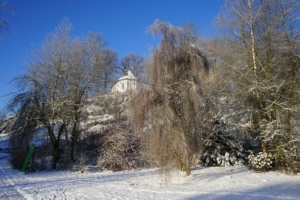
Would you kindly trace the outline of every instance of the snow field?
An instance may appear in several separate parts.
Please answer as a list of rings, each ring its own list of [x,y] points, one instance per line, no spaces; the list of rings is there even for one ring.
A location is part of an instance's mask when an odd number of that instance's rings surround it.
[[[159,170],[155,169],[136,171],[114,172],[107,171],[103,172],[87,172],[83,173],[79,172],[60,171],[29,173],[23,173],[12,169],[8,162],[9,154],[0,152],[0,199],[63,199],[67,200],[76,199],[133,199],[187,199],[191,200],[202,199],[215,199],[219,200],[228,199],[263,200],[276,199],[300,199],[300,175],[292,176],[276,172],[258,173],[248,170],[245,166],[222,167],[193,167],[191,176],[185,176],[185,173],[175,170],[164,176]],[[7,136],[0,134],[0,148],[5,148],[7,145]]]
[[[245,166],[225,167],[193,168],[191,176],[187,177],[181,172],[175,171],[171,172],[170,177],[163,176],[157,169],[136,171],[118,172],[89,172],[85,173],[77,172],[67,172],[63,171],[31,173],[25,174],[11,169],[8,163],[8,155],[0,159],[0,199],[250,199],[299,199],[300,195],[300,176],[292,176],[281,174],[275,172],[263,173],[258,173],[248,170]]]

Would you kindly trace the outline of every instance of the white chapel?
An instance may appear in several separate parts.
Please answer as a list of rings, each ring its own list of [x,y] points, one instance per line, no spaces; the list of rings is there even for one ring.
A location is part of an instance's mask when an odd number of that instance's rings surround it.
[[[112,92],[118,92],[122,93],[129,92],[136,90],[137,86],[137,79],[132,73],[130,70],[125,69],[123,70],[124,74],[125,75],[118,79],[112,87]]]

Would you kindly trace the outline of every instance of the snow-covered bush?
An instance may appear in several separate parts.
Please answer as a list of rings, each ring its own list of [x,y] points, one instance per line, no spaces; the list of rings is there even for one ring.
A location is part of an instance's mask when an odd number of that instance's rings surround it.
[[[5,131],[6,125],[5,123],[6,119],[6,114],[3,109],[1,110],[0,111],[0,135],[4,129]]]
[[[274,159],[274,167],[278,170],[288,173],[295,174],[300,172],[300,140],[299,127],[298,129],[299,123],[299,116],[295,115],[293,120],[291,120],[291,124],[287,126],[282,123],[288,118],[285,113],[281,113],[279,116],[281,119],[269,122],[265,121],[260,125],[264,128],[264,132],[260,136],[265,139],[266,147],[267,145],[268,152],[271,152]]]
[[[281,145],[279,149],[278,147],[274,152],[273,155],[275,163],[274,166],[278,169],[286,173],[295,174],[296,174],[300,172],[300,153],[299,155],[300,150],[300,146],[299,142],[285,142],[287,143]]]
[[[98,163],[98,167],[101,169],[105,169],[115,171],[125,170],[129,170],[142,167],[147,166],[147,162],[143,161],[140,154],[140,147],[141,143],[138,135],[133,133],[132,129],[129,122],[127,121],[118,124],[114,124],[102,139],[102,143],[101,152],[99,156]]]
[[[215,120],[212,123],[213,127],[212,131],[205,137],[200,153],[200,164],[206,166],[220,166],[224,167],[234,165],[238,165],[243,163],[244,156],[243,152],[243,148],[240,140],[235,137],[232,132],[226,130],[226,125],[223,121]]]
[[[2,114],[0,110],[0,134],[7,133],[8,133],[13,130],[11,130],[15,120],[16,120],[16,116],[15,115],[11,115],[7,117],[3,112],[2,110]]]
[[[248,161],[250,168],[253,168],[254,170],[261,171],[266,171],[272,169],[274,165],[274,159],[271,153],[266,153],[260,152],[255,156],[251,150],[250,152],[249,150],[250,154],[248,157]]]

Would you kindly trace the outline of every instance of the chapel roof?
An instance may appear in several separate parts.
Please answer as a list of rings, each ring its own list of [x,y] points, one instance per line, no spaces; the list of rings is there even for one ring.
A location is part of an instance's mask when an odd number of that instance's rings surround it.
[[[130,70],[124,69],[123,72],[124,72],[124,76],[123,76],[117,80],[120,81],[118,80],[131,79],[137,79],[132,73]]]

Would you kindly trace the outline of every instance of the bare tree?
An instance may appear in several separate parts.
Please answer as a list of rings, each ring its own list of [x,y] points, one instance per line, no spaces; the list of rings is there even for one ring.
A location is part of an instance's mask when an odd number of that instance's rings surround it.
[[[5,33],[4,32],[8,31],[8,29],[9,25],[8,20],[3,18],[3,19],[0,20],[0,34],[1,36]],[[8,10],[12,10],[12,12],[14,15],[15,11],[13,7],[9,2],[8,0],[4,0],[0,5],[0,10],[1,8],[4,12]]]
[[[99,87],[103,87],[105,92],[112,81],[113,74],[118,70],[117,59],[117,54],[111,50],[103,48],[105,45],[100,34],[89,33],[87,37],[82,39],[71,36],[70,32],[72,27],[68,20],[64,19],[54,32],[46,37],[46,41],[40,47],[33,51],[28,61],[28,66],[26,74],[18,77],[13,80],[15,86],[24,92],[17,94],[12,99],[9,105],[10,109],[15,109],[20,118],[20,127],[27,127],[27,130],[33,131],[36,127],[38,122],[42,124],[47,130],[50,141],[52,156],[52,169],[55,169],[64,149],[70,150],[68,156],[75,162],[75,148],[81,134],[80,124],[81,120],[86,117],[86,113],[82,112],[82,108],[90,95],[93,95],[95,90],[99,91]],[[61,146],[61,138],[64,133],[66,140],[70,140],[70,145]],[[30,123],[30,127],[25,125],[34,120],[34,124]]]
[[[107,92],[109,87],[110,87],[113,82],[113,78],[118,71],[119,71],[119,67],[117,53],[113,51],[110,49],[103,49],[101,53],[102,71],[101,76],[103,91],[106,92]]]
[[[123,57],[121,61],[121,65],[128,70],[130,70],[133,74],[138,80],[141,80],[143,76],[145,70],[144,61],[145,60],[144,57],[134,53],[129,53],[128,55]]]
[[[102,34],[96,34],[92,32],[90,32],[87,37],[86,40],[86,46],[88,53],[91,57],[92,64],[92,68],[90,71],[90,76],[93,77],[94,89],[94,94],[102,92],[107,92],[109,88],[113,81],[113,79],[119,71],[118,57],[116,52],[110,49],[104,47],[108,44],[103,39],[101,35]]]
[[[105,68],[103,65],[103,53],[104,49],[107,44],[103,39],[101,34],[97,34],[92,32],[89,32],[87,37],[86,39],[86,43],[88,50],[88,54],[91,55],[92,65],[93,66],[91,72],[90,70],[91,75],[89,76],[93,77],[94,87],[94,94],[102,92],[103,88],[103,80],[102,78],[103,72]]]
[[[295,170],[299,170],[299,158],[296,153],[299,147],[296,121],[299,119],[296,113],[298,112],[300,103],[296,90],[299,74],[297,68],[300,64],[300,60],[297,54],[299,50],[299,16],[299,2],[291,1],[275,1],[243,0],[239,1],[233,0],[228,0],[226,3],[226,11],[220,16],[219,21],[225,34],[226,46],[235,49],[235,52],[229,51],[224,51],[219,54],[223,66],[230,68],[235,78],[235,89],[234,93],[243,96],[250,112],[250,122],[256,129],[258,138],[261,144],[261,148],[264,153],[270,152],[275,155],[277,166]]]
[[[68,50],[70,46],[70,35],[71,25],[68,21],[64,19],[54,32],[48,35],[46,42],[42,44],[41,48],[36,50],[32,53],[28,63],[27,73],[16,78],[13,81],[16,87],[24,91],[25,92],[15,95],[9,104],[9,107],[13,109],[17,109],[17,114],[24,117],[26,124],[32,121],[38,121],[43,124],[47,130],[51,145],[52,157],[52,169],[56,169],[56,165],[60,158],[61,153],[60,142],[61,137],[67,125],[67,116],[65,111],[66,99],[64,93],[65,88],[63,76],[67,68],[67,59],[66,50]],[[34,130],[33,125],[30,130]]]
[[[132,108],[133,122],[137,130],[141,132],[146,129],[145,136],[147,149],[150,153],[153,161],[158,163],[162,168],[167,168],[175,164],[178,169],[185,171],[189,176],[191,167],[195,161],[199,148],[199,144],[209,113],[208,108],[208,104],[202,95],[202,81],[208,74],[209,68],[206,59],[198,49],[194,46],[196,35],[191,26],[187,27],[176,27],[166,22],[156,20],[152,25],[150,29],[154,36],[161,36],[162,40],[156,50],[153,51],[151,58],[151,65],[150,84],[140,89],[136,95],[132,99],[131,104]],[[192,33],[192,37],[185,37],[187,32]]]
[[[72,41],[71,47],[67,52],[67,60],[65,73],[63,75],[64,84],[65,90],[64,89],[66,102],[65,103],[68,109],[66,110],[68,117],[70,121],[71,130],[71,134],[70,158],[75,162],[74,155],[74,150],[75,144],[78,140],[80,135],[80,122],[82,118],[81,114],[81,110],[87,98],[89,93],[93,88],[94,80],[92,75],[91,77],[90,71],[93,70],[94,64],[92,57],[94,54],[89,51],[89,43],[86,44],[86,41],[82,41],[78,39]]]

